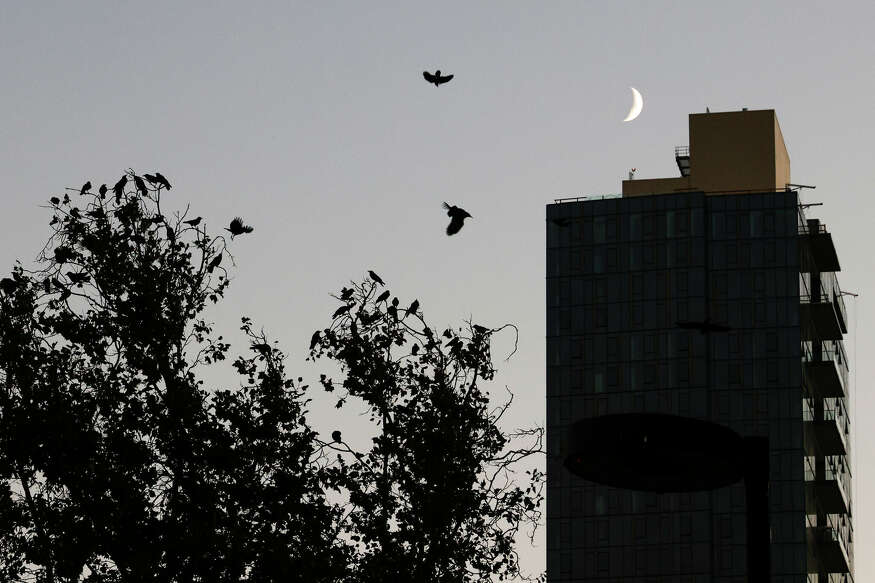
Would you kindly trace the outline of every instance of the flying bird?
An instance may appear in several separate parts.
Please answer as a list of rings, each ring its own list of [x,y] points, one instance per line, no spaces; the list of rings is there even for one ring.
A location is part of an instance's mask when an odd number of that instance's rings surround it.
[[[202,216],[201,218],[200,216],[196,218],[191,220],[183,221],[183,223],[187,224],[193,227],[195,227],[199,225],[202,220]]]
[[[473,218],[467,211],[456,206],[449,205],[448,203],[444,202],[442,207],[447,210],[447,214],[451,219],[450,223],[447,227],[446,232],[448,236],[454,235],[460,231],[466,218]]]
[[[334,442],[340,442],[342,439],[341,432],[338,430],[334,430],[331,435]]]
[[[231,222],[228,228],[224,229],[231,233],[232,240],[235,236],[247,233],[251,233],[255,230],[253,227],[243,224],[243,219],[239,217],[235,217]]]
[[[368,273],[371,279],[375,282],[380,285],[385,285],[383,280],[372,270],[369,270]]]
[[[702,334],[706,334],[712,332],[727,332],[733,329],[728,326],[720,324],[712,323],[709,318],[706,318],[704,322],[686,321],[677,321],[676,324],[679,328],[697,330]]]
[[[423,75],[426,81],[433,84],[437,87],[441,84],[446,83],[453,79],[454,75],[450,75],[442,76],[440,70],[436,70],[434,74],[429,73],[428,71],[424,71]]]
[[[155,177],[158,183],[162,186],[167,189],[171,189],[171,186],[168,180],[159,172],[155,172]]]
[[[80,191],[80,195],[83,195],[91,189],[92,185],[90,181],[88,181],[81,187]]]
[[[113,187],[113,191],[115,195],[116,204],[120,204],[121,199],[124,193],[124,188],[126,184],[128,179],[125,174]]]
[[[102,200],[104,198],[108,190],[107,186],[106,184],[102,184],[99,188],[99,194]]]

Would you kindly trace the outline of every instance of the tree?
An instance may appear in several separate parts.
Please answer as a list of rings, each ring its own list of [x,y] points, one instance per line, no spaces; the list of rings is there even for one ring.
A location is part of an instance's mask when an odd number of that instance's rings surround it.
[[[324,448],[338,452],[330,474],[333,486],[349,497],[342,527],[354,547],[353,580],[363,582],[394,581],[441,582],[481,581],[521,577],[514,539],[524,525],[538,525],[543,494],[543,474],[537,469],[529,470],[526,484],[515,484],[510,473],[526,458],[542,452],[543,429],[539,428],[505,434],[498,425],[511,401],[491,410],[488,393],[480,385],[495,376],[490,351],[491,336],[503,328],[489,329],[469,322],[462,330],[445,329],[440,335],[426,323],[415,301],[405,310],[396,297],[390,301],[378,279],[344,288],[338,296],[341,306],[335,311],[332,326],[313,335],[311,357],[337,360],[345,377],[338,388],[333,379],[323,375],[320,381],[327,392],[339,391],[338,409],[354,398],[364,403],[379,431],[371,449],[360,453],[345,442],[325,443]]]
[[[330,581],[342,579],[348,554],[332,525],[338,524],[337,507],[325,501],[313,432],[306,422],[305,384],[285,378],[282,354],[244,318],[242,330],[252,342],[248,357],[239,356],[233,364],[245,381],[240,388],[208,391],[196,375],[200,367],[225,359],[230,347],[200,316],[209,302],[219,302],[229,282],[220,258],[229,254],[224,238],[161,212],[162,185],[129,173],[116,183],[115,198],[88,192],[51,198],[53,236],[40,256],[40,269],[29,272],[18,265],[0,292],[0,573],[8,581],[78,581],[84,573],[87,581]]]
[[[511,402],[492,408],[482,384],[495,377],[489,345],[495,330],[472,324],[439,335],[423,321],[418,301],[401,308],[378,277],[342,290],[330,327],[312,337],[311,358],[326,357],[339,361],[344,373],[338,407],[354,398],[367,404],[379,432],[370,451],[356,452],[335,428],[331,442],[320,441],[306,419],[310,387],[286,375],[284,354],[245,317],[241,325],[249,349],[232,361],[241,383],[235,388],[204,387],[202,368],[229,359],[231,347],[202,316],[207,305],[220,302],[229,283],[225,266],[232,260],[225,237],[209,235],[205,222],[161,209],[169,183],[161,174],[140,177],[130,170],[111,189],[101,186],[95,195],[87,186],[50,199],[52,234],[33,271],[18,265],[0,283],[0,579],[12,582],[270,582],[483,581],[521,576],[513,539],[527,525],[539,522],[544,474],[531,469],[525,484],[516,485],[512,472],[541,450],[542,428],[505,434],[498,424]],[[334,380],[322,375],[320,386],[335,391]]]

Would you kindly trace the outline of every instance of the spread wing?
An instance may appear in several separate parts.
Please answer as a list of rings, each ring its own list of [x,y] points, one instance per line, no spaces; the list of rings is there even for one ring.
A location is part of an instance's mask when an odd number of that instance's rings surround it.
[[[440,84],[448,82],[453,79],[454,75],[450,74],[452,75],[440,76],[436,78],[436,83]]]
[[[437,78],[432,74],[427,71],[424,71],[423,74],[424,77],[427,82],[432,83],[439,82]]]

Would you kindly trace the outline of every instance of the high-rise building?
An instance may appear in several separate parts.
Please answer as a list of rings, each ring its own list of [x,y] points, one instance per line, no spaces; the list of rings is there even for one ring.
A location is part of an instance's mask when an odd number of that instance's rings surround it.
[[[836,275],[840,268],[830,232],[800,204],[798,186],[791,184],[789,159],[774,110],[744,111],[689,115],[689,146],[674,148],[680,177],[623,181],[622,195],[561,199],[547,206],[547,401],[548,423],[547,523],[548,582],[581,581],[697,583],[746,580],[745,488],[742,482],[710,491],[658,494],[615,488],[584,480],[563,467],[572,422],[615,413],[664,413],[706,420],[729,427],[741,435],[768,437],[770,459],[769,519],[771,531],[771,582],[853,582],[853,542],[847,359],[842,339],[847,330],[845,305]],[[719,331],[704,333],[678,323],[714,323]]]

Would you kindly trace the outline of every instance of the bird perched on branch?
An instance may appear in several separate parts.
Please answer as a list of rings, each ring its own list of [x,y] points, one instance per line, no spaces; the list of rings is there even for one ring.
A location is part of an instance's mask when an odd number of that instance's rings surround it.
[[[135,175],[134,177],[134,181],[137,188],[144,197],[148,195],[148,190],[146,185],[143,179],[139,176]]]
[[[407,309],[405,313],[405,317],[412,315],[410,314],[416,315],[418,309],[420,304],[417,298],[410,305]]]
[[[123,175],[117,183],[113,186],[113,191],[115,195],[116,204],[120,204],[121,199],[124,193],[124,188],[128,180],[127,175]]]
[[[473,218],[468,212],[461,208],[444,202],[442,207],[447,210],[447,215],[452,219],[446,230],[448,236],[454,235],[460,231],[466,218]]]
[[[88,181],[81,187],[80,191],[80,195],[84,195],[86,193],[91,189],[92,185],[90,181]]]
[[[207,272],[212,273],[216,267],[218,267],[222,260],[223,254],[219,253],[215,258],[211,260],[207,267]]]
[[[369,270],[368,273],[370,278],[375,282],[380,285],[385,285],[383,280],[372,270]]]
[[[103,184],[100,186],[98,191],[101,199],[105,198],[106,192],[107,194],[108,189],[106,184]]]
[[[340,442],[342,439],[341,432],[338,430],[334,430],[331,435],[334,442]]]
[[[251,233],[255,230],[253,227],[243,224],[243,219],[239,217],[235,217],[231,222],[228,228],[224,229],[231,233],[232,240],[235,236],[247,233]]]
[[[184,223],[191,226],[191,227],[195,227],[199,225],[203,218],[199,216],[194,219],[185,221],[182,222]]]
[[[441,84],[446,83],[453,79],[454,75],[450,75],[442,76],[440,70],[436,70],[434,74],[429,73],[428,71],[424,71],[423,75],[426,81],[433,84],[437,87]]]
[[[168,190],[172,188],[170,182],[159,172],[155,172],[155,177],[157,181],[160,185]]]

